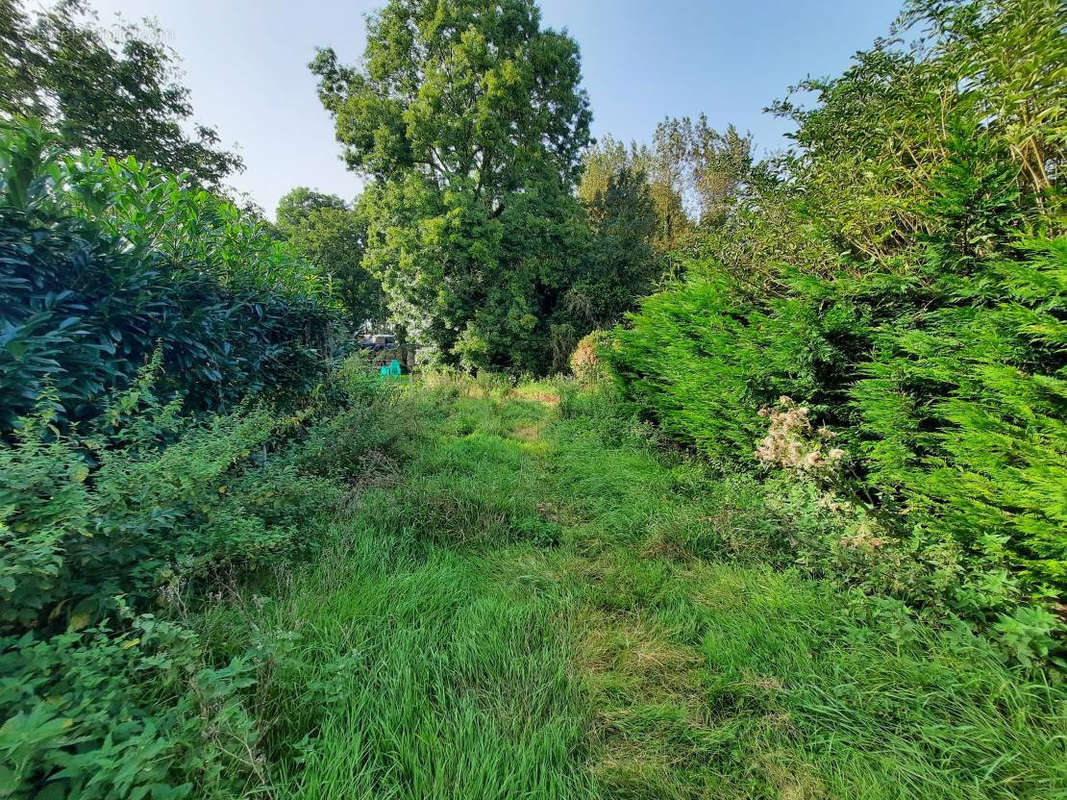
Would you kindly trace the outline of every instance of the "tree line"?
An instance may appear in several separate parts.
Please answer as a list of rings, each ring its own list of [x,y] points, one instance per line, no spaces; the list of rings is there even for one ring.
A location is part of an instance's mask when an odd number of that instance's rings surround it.
[[[360,198],[344,199],[299,186],[280,202],[273,226],[247,200],[236,203],[310,264],[329,285],[351,328],[391,325],[444,365],[543,374],[564,369],[576,342],[591,330],[611,326],[677,268],[681,243],[700,225],[719,217],[751,159],[751,140],[731,128],[719,135],[703,118],[665,120],[649,145],[624,146],[609,136],[597,144],[590,139],[591,109],[581,82],[579,47],[569,36],[544,28],[535,2],[513,0],[496,9],[479,2],[451,2],[440,12],[430,3],[390,3],[370,19],[367,48],[359,67],[342,65],[331,49],[320,50],[311,63],[323,105],[333,114],[346,163],[368,182]],[[193,122],[188,90],[179,82],[177,57],[150,22],[101,28],[84,0],[66,0],[34,13],[15,0],[1,0],[0,43],[6,77],[0,96],[0,116],[42,119],[68,149],[152,164],[209,191],[226,194],[225,179],[244,165],[234,152],[220,147],[216,129]]]

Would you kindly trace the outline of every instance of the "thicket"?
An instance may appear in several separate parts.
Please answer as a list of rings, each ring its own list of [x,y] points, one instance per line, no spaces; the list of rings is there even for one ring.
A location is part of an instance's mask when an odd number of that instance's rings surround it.
[[[796,122],[795,146],[783,156],[752,170],[718,220],[704,224],[681,281],[648,299],[604,351],[629,398],[670,433],[724,464],[742,464],[755,471],[784,468],[804,477],[821,509],[842,524],[816,532],[797,524],[784,543],[796,561],[928,607],[946,607],[997,628],[1005,639],[1049,653],[1051,632],[1062,628],[1067,572],[1067,247],[1064,213],[1067,113],[1067,11],[1055,0],[911,2],[890,38],[879,41],[838,78],[807,81],[797,88],[815,98],[809,108],[790,97],[774,109]],[[816,442],[820,436],[840,452],[831,468]],[[781,420],[792,409],[805,409],[791,428]]]
[[[108,391],[125,388],[155,350],[162,354],[162,373],[156,390],[165,396],[180,393],[188,410],[231,409],[249,393],[298,396],[317,378],[334,314],[328,284],[282,243],[275,241],[265,224],[222,198],[129,158],[121,162],[98,155],[71,156],[39,126],[10,125],[0,132],[0,429],[9,433],[18,417],[33,410],[47,391],[63,421],[87,420],[100,412]]]
[[[161,402],[153,391],[161,360],[157,357],[147,365],[131,388],[110,397],[99,417],[68,433],[57,427],[53,399],[45,395],[36,412],[20,420],[15,441],[0,445],[0,609],[0,791],[4,796],[61,798],[239,796],[264,785],[259,728],[241,693],[268,670],[273,644],[266,640],[219,661],[188,624],[186,616],[266,571],[315,553],[329,540],[332,520],[352,490],[351,477],[381,466],[399,430],[391,396],[358,359],[328,374],[294,414],[262,406],[224,415],[190,416],[177,401]]]
[[[263,649],[216,661],[184,620],[186,614],[261,570],[316,551],[364,451],[381,448],[390,427],[376,421],[377,393],[357,364],[330,375],[328,346],[337,315],[331,285],[256,216],[197,186],[189,175],[174,176],[138,162],[73,151],[37,124],[11,122],[0,132],[0,720],[0,797],[180,797],[195,794],[238,795],[262,783],[257,730],[241,696],[267,657]]]

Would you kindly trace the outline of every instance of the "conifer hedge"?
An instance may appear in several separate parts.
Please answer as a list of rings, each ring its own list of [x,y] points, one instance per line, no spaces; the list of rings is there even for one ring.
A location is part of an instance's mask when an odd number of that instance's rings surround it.
[[[919,560],[950,552],[956,588],[947,601],[969,616],[990,620],[1019,602],[1061,603],[1067,588],[1067,245],[1064,198],[1067,187],[1067,10],[1047,0],[911,2],[892,39],[880,41],[839,78],[805,83],[818,99],[811,109],[780,101],[775,108],[797,122],[796,148],[773,164],[778,179],[752,191],[720,226],[705,228],[702,255],[691,260],[685,279],[646,300],[607,352],[626,394],[671,434],[725,463],[762,468],[754,453],[768,426],[758,412],[785,396],[807,407],[814,423],[833,431],[848,457],[837,492],[866,508]]]

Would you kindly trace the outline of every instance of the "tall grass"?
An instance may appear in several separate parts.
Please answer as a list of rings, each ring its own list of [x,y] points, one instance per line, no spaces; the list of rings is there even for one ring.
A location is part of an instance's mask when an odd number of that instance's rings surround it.
[[[565,384],[491,385],[446,379],[411,387],[419,421],[410,462],[391,480],[367,490],[332,526],[329,555],[311,571],[280,571],[274,582],[204,614],[200,632],[224,654],[259,649],[265,666],[249,701],[264,731],[264,752],[273,795],[315,798],[1056,798],[1067,793],[1065,692],[1004,665],[993,648],[962,625],[933,626],[894,601],[880,600],[768,566],[759,546],[741,547],[756,523],[771,527],[776,519],[752,484],[731,482],[678,453],[659,448],[641,425],[619,416],[610,395],[573,394]]]

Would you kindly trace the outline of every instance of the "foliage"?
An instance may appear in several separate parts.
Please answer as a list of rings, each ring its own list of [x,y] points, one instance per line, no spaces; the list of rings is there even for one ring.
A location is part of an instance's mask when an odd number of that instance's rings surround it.
[[[634,143],[628,148],[608,134],[593,144],[584,153],[582,178],[577,189],[578,198],[587,205],[606,192],[612,179],[623,171],[638,172],[646,176],[656,216],[656,225],[652,241],[657,256],[666,259],[682,248],[691,231],[692,223],[685,209],[681,192],[683,188],[678,165],[669,159],[664,152]]]
[[[596,328],[610,327],[620,321],[623,313],[632,309],[638,298],[649,293],[662,274],[663,268],[652,249],[657,223],[655,206],[645,174],[625,167],[609,176],[603,189],[597,191],[585,205],[590,234],[586,266],[580,279],[566,291],[565,301],[569,310],[579,319]]]
[[[341,198],[335,195],[327,194],[312,190],[307,187],[296,187],[282,197],[279,201],[276,211],[276,222],[279,229],[284,235],[290,233],[295,229],[306,223],[313,213],[326,209],[342,211],[348,208],[348,204]]]
[[[741,135],[731,124],[724,133],[711,128],[705,114],[700,114],[695,120],[688,117],[664,119],[654,131],[652,149],[643,151],[661,175],[670,176],[669,183],[687,205],[690,215],[705,226],[721,224],[730,212],[734,203],[746,192],[747,184],[752,180],[752,139],[750,135]]]
[[[774,505],[779,491],[739,473],[725,479],[696,459],[657,444],[611,397],[610,386],[578,387],[570,380],[533,383],[424,374],[412,388],[419,428],[411,459],[392,480],[373,483],[345,518],[329,551],[314,567],[244,591],[230,603],[213,605],[202,620],[203,637],[218,643],[224,659],[265,641],[280,643],[262,681],[249,692],[259,721],[272,732],[264,745],[278,794],[300,798],[341,798],[356,795],[487,800],[509,793],[548,800],[605,798],[910,797],[928,800],[1057,797],[1067,783],[1063,750],[1065,690],[1005,665],[996,649],[957,620],[934,626],[899,603],[810,579],[760,550],[757,536],[842,538],[842,523],[807,499]],[[1046,620],[1021,614],[1012,641],[1035,642]],[[870,551],[840,546],[857,561]]]
[[[107,389],[125,386],[157,347],[161,348],[166,379],[160,390],[184,392],[190,409],[230,408],[249,392],[296,392],[317,374],[331,314],[306,264],[270,238],[262,224],[245,218],[231,204],[129,160],[121,163],[96,157],[65,158],[38,128],[20,127],[5,132],[0,153],[0,317],[3,347],[0,351],[0,428],[9,431],[16,417],[30,410],[49,385],[68,420],[88,419],[98,412]]]
[[[48,636],[32,631],[18,637],[0,637],[0,712],[5,718],[0,734],[0,792],[19,800],[32,797],[83,798],[146,797],[162,800],[191,796],[194,788],[221,795],[240,790],[250,771],[242,759],[255,746],[255,730],[237,692],[253,683],[251,664],[238,658],[218,668],[206,664],[206,654],[196,635],[177,624],[145,614],[134,619],[121,632],[104,625]]]
[[[250,576],[316,551],[352,477],[381,463],[397,438],[390,397],[354,363],[328,379],[314,401],[293,417],[260,408],[194,421],[181,414],[177,402],[162,403],[153,393],[153,374],[146,370],[133,389],[110,397],[104,412],[83,432],[67,435],[55,427],[48,401],[35,416],[19,422],[17,440],[0,446],[0,538],[4,543],[0,566],[0,778],[5,796],[34,797],[46,787],[55,797],[133,797],[236,796],[268,784],[258,730],[245,703],[244,691],[253,686],[272,649],[266,645],[217,659],[188,626],[188,614]]]
[[[581,385],[592,385],[604,380],[606,376],[604,366],[604,356],[603,349],[611,346],[611,337],[606,331],[596,330],[583,337],[578,343],[570,357],[569,364],[575,379]]]
[[[247,735],[232,689],[248,685],[247,669],[237,663],[213,672],[206,664],[194,637],[177,624],[140,616],[131,623],[129,607],[149,608],[157,597],[172,604],[188,600],[182,592],[192,577],[259,551],[255,517],[225,498],[221,475],[231,472],[234,440],[206,443],[194,435],[161,453],[158,446],[111,450],[97,454],[106,460],[90,477],[92,460],[53,429],[47,443],[49,412],[20,426],[20,439],[0,449],[0,471],[3,473],[3,690],[0,691],[0,713],[7,720],[0,731],[4,767],[16,797],[30,796],[47,782],[57,797],[113,797],[115,792],[152,792],[152,797],[179,797],[189,793],[192,783],[171,783],[170,774],[196,775],[198,766],[206,767],[205,784],[228,768],[224,756],[231,742],[215,745],[210,727],[220,727],[219,738]],[[248,428],[270,431],[273,424],[261,417],[254,426],[243,425],[241,447],[256,444]],[[280,538],[270,530],[258,530],[259,539],[271,548]],[[175,435],[176,431],[163,427],[157,436]]]
[[[98,155],[81,155],[60,160],[58,175],[64,187],[69,184],[69,193],[49,187],[33,201],[60,213],[67,209],[100,227],[106,234],[123,239],[136,254],[159,253],[187,275],[207,275],[234,290],[272,292],[292,296],[303,296],[329,304],[330,281],[310,266],[306,259],[278,239],[274,228],[254,210],[242,209],[220,195],[198,188],[182,176],[175,176],[129,158],[119,161]],[[40,170],[47,168],[42,159]]]
[[[530,0],[436,2],[395,0],[371,18],[362,69],[340,65],[333,50],[321,50],[312,65],[324,104],[333,115],[348,165],[372,179],[362,201],[368,216],[368,242],[364,265],[382,280],[393,318],[416,341],[436,348],[443,360],[471,367],[542,371],[552,362],[551,326],[574,324],[562,312],[563,295],[579,268],[583,229],[571,189],[578,175],[580,151],[587,142],[590,117],[587,96],[579,87],[580,69],[577,45],[569,36],[541,28],[539,11]]]
[[[98,28],[84,0],[62,0],[30,16],[22,7],[21,0],[0,0],[0,60],[5,78],[0,95],[0,117],[36,116],[48,119],[71,148],[89,152],[98,150],[117,158],[133,157],[173,173],[187,173],[203,186],[216,188],[227,175],[244,167],[238,154],[220,149],[217,130],[203,125],[194,125],[192,136],[185,130],[192,113],[188,90],[178,82],[177,55],[163,42],[161,33],[147,22],[141,27],[124,23],[111,32]]]
[[[278,423],[266,412],[216,418],[200,427],[182,423],[160,406],[152,438],[104,448],[95,438],[80,442],[55,432],[54,411],[44,406],[37,416],[21,420],[15,442],[0,449],[5,482],[0,507],[4,508],[4,630],[31,626],[57,618],[94,617],[111,605],[109,598],[121,594],[145,600],[166,587],[176,591],[206,570],[224,568],[231,558],[250,560],[279,548],[292,535],[285,525],[270,526],[228,491],[253,457],[275,433]],[[143,384],[115,402],[135,406]],[[123,425],[114,435],[129,436]]]
[[[277,226],[295,252],[304,258],[329,282],[340,301],[351,324],[357,328],[384,321],[386,314],[385,303],[380,283],[362,265],[367,236],[367,223],[361,208],[350,208],[341,198],[312,191],[304,187],[298,187],[281,198],[277,211]]]
[[[944,219],[943,232],[929,239],[925,277],[897,318],[875,330],[870,361],[851,392],[867,439],[868,481],[890,504],[905,503],[910,517],[937,539],[952,539],[977,553],[976,558],[1004,561],[1030,594],[1050,599],[1060,596],[1067,573],[1067,542],[1062,541],[1067,512],[1058,502],[1067,447],[1067,430],[1064,425],[1067,355],[1064,320],[1067,238],[1025,237],[1014,249],[1002,248],[1018,216],[1015,174],[982,151],[982,140],[952,139],[949,146],[956,152],[933,187],[936,211]]]
[[[647,148],[587,145],[589,117],[573,40],[543,28],[532,0],[392,0],[372,21],[365,61],[357,71],[323,50],[312,65],[350,163],[371,179],[359,206],[301,188],[283,199],[276,227],[204,190],[190,177],[59,145],[28,122],[4,131],[0,160],[0,796],[22,798],[326,797],[495,798],[794,797],[1051,798],[1067,788],[1064,658],[1067,245],[1063,227],[1064,10],[1050,0],[913,0],[900,24],[916,41],[881,40],[840,78],[807,82],[816,106],[776,105],[798,123],[795,151],[753,166],[749,138],[690,119],[664,121]],[[359,354],[322,372],[337,297],[356,323],[366,320],[379,277],[399,327],[479,376],[429,373],[382,383]],[[100,58],[105,93],[116,69],[182,118],[183,91],[166,86],[166,54],[134,36],[109,61],[79,22],[64,59]],[[1,95],[28,104],[46,97],[27,76],[64,62],[26,49],[0,63]],[[61,28],[81,6],[63,3],[34,29],[8,0],[0,0],[0,47]],[[487,369],[558,371],[570,363],[575,377],[530,384]],[[616,331],[602,331],[661,280],[665,260],[672,278]]]
[[[952,154],[945,144],[958,117],[982,123],[987,134],[1007,150],[1018,174],[1022,203],[1054,216],[1063,196],[1063,173],[1054,166],[1063,163],[1067,111],[1063,99],[1065,48],[1062,5],[1053,0],[918,0],[908,3],[892,37],[878,40],[872,49],[857,54],[853,65],[837,79],[802,81],[797,91],[816,93],[817,102],[808,109],[787,98],[772,107],[795,122],[798,149],[785,160],[789,171],[804,187],[807,221],[858,259],[874,259],[887,269],[896,255],[913,251],[923,234],[934,232],[936,225],[925,212],[930,200],[931,178]]]
[[[771,315],[752,303],[741,289],[722,276],[696,274],[681,285],[645,299],[630,328],[619,333],[619,346],[609,355],[615,371],[622,379],[631,398],[660,422],[665,431],[722,462],[751,459],[755,445],[766,433],[766,426],[757,415],[759,409],[774,404],[781,395],[807,399],[809,407],[821,411],[828,397],[821,394],[823,376],[835,372],[842,353],[833,344],[833,334],[853,322],[853,316],[840,312],[821,315],[805,301],[785,300]]]
[[[837,432],[847,469],[833,480],[832,500],[877,518],[877,562],[915,552],[949,578],[926,583],[926,570],[900,570],[916,582],[895,592],[920,605],[941,601],[985,625],[1005,625],[1017,603],[1057,603],[1065,590],[1062,490],[1065,455],[1064,271],[1062,113],[1063,7],[1039,0],[910,3],[897,32],[914,36],[908,48],[900,38],[880,40],[840,77],[801,84],[817,96],[811,109],[783,100],[775,108],[797,122],[796,149],[754,173],[778,170],[778,178],[747,183],[721,224],[709,227],[683,281],[645,300],[609,356],[629,398],[664,430],[727,465],[753,466],[753,447],[770,434],[757,413],[784,394],[810,410],[810,426]],[[1019,60],[995,56],[1022,47]],[[794,557],[807,559],[801,542]]]

